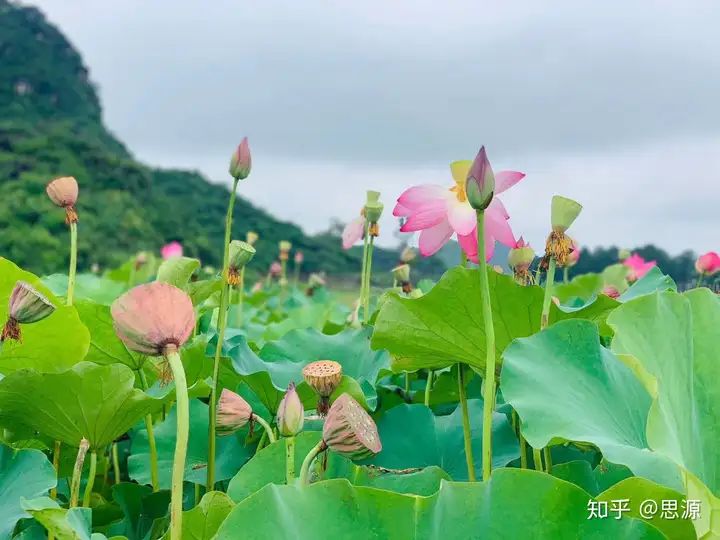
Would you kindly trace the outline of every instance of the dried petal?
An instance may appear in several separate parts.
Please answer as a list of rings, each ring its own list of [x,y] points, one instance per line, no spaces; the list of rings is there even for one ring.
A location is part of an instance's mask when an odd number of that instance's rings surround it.
[[[76,205],[79,192],[79,188],[76,179],[73,177],[61,177],[53,180],[47,185],[46,190],[47,194],[55,205],[62,208],[73,207]]]
[[[15,319],[18,323],[27,324],[37,322],[49,316],[55,310],[55,306],[43,295],[35,289],[29,284],[23,281],[18,281],[15,286],[11,294],[9,302],[9,317]]]
[[[323,441],[333,451],[353,460],[363,459],[379,453],[382,447],[376,425],[368,413],[349,395],[349,394],[345,393],[336,399],[329,411],[323,429]]]
[[[223,389],[218,403],[216,419],[216,429],[219,435],[230,435],[247,424],[253,418],[253,413],[251,405],[239,395],[227,389]]]

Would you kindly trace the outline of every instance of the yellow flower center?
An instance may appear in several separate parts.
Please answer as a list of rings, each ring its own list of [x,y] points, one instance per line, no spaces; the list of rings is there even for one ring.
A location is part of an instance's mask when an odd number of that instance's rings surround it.
[[[467,200],[465,189],[464,181],[462,182],[456,181],[456,185],[451,188],[450,187],[450,191],[455,193],[458,201],[461,202],[466,202]]]

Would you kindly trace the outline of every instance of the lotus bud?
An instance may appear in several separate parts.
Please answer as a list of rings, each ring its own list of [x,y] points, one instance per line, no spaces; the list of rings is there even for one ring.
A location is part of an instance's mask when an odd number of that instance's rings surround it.
[[[401,263],[408,264],[410,263],[417,258],[417,254],[416,250],[408,246],[408,247],[404,248],[400,256]]]
[[[234,433],[253,419],[253,413],[251,405],[239,395],[227,389],[223,389],[218,402],[216,420],[216,428],[218,435],[229,435]]]
[[[720,256],[715,252],[709,252],[698,257],[695,264],[696,271],[700,274],[710,276],[720,271]]]
[[[573,223],[579,215],[582,209],[582,205],[571,199],[556,195],[552,197],[551,212],[551,218],[552,230],[555,232],[564,233]]]
[[[304,261],[304,255],[302,251],[297,251],[294,256],[294,263],[297,265],[301,265]]]
[[[75,207],[79,193],[79,188],[75,177],[61,177],[53,180],[46,186],[46,192],[53,203],[57,206],[65,209],[66,214],[65,221],[67,225],[78,222],[78,215]]]
[[[241,284],[241,270],[252,260],[257,250],[248,243],[237,240],[232,240],[229,245],[229,262],[227,282],[231,286],[235,287]]]
[[[229,170],[230,175],[236,180],[243,180],[249,176],[251,169],[251,155],[247,137],[244,137],[236,150],[232,155]]]
[[[164,260],[183,256],[183,245],[176,241],[174,241],[164,245],[161,249],[161,255]]]
[[[195,313],[190,297],[183,291],[165,282],[153,282],[135,287],[115,300],[111,307],[114,328],[117,335],[130,350],[152,356],[164,356],[182,346],[190,336],[195,325]]]
[[[22,338],[20,324],[29,324],[37,322],[46,318],[54,312],[55,306],[43,295],[36,290],[29,284],[23,281],[18,281],[15,285],[11,294],[9,301],[8,319],[3,328],[0,338],[0,343],[10,339],[21,342]]]
[[[616,287],[609,285],[604,287],[602,293],[607,296],[615,299],[619,297],[620,293]]]
[[[570,238],[571,244],[571,250],[568,256],[568,260],[567,265],[569,267],[576,265],[580,257],[580,247],[578,243],[574,239]]]
[[[370,235],[375,237],[379,236],[379,228],[378,221],[380,220],[384,206],[379,200],[380,192],[368,190],[366,195],[367,199],[364,208],[364,213],[365,217],[369,223],[368,231]]]
[[[342,366],[337,362],[330,360],[319,360],[311,363],[305,366],[302,371],[303,377],[306,383],[310,386],[319,394],[320,398],[317,405],[317,411],[319,415],[324,416],[327,412],[329,408],[329,398],[342,380]]]
[[[280,261],[287,261],[289,258],[289,253],[293,245],[288,241],[284,240],[279,242],[279,257]]]
[[[367,412],[349,394],[345,393],[336,399],[329,411],[323,427],[323,441],[329,449],[351,460],[358,460],[370,457],[380,452],[382,447],[376,424]]]
[[[246,243],[247,243],[253,246],[257,241],[259,239],[259,235],[256,232],[252,231],[248,231],[246,234]]]
[[[291,437],[296,435],[302,431],[304,420],[304,408],[296,390],[294,383],[290,383],[286,393],[279,405],[277,415],[277,423],[280,434],[286,437]]]
[[[495,177],[483,146],[478,153],[469,171],[465,185],[465,194],[470,205],[477,211],[483,211],[488,207],[492,200],[495,188]]]
[[[622,262],[631,256],[631,251],[623,248],[618,250],[618,260]]]

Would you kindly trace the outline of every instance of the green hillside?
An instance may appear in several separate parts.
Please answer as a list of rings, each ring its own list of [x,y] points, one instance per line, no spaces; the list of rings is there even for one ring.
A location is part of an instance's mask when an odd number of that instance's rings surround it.
[[[105,268],[121,263],[132,253],[144,249],[156,251],[165,242],[176,239],[185,245],[187,255],[198,257],[206,264],[219,264],[228,190],[190,171],[153,169],[134,160],[130,152],[103,126],[100,100],[81,57],[58,29],[48,22],[39,10],[0,0],[0,205],[0,254],[35,272],[46,273],[64,270],[67,238],[61,211],[51,205],[43,189],[53,176],[74,175],[80,184],[79,267],[86,270],[94,262]],[[360,250],[341,251],[339,239],[332,235],[307,236],[298,226],[277,220],[240,197],[236,205],[234,237],[242,238],[248,229],[259,232],[258,255],[252,266],[263,270],[275,258],[278,240],[286,239],[305,252],[305,270],[326,270],[330,275],[357,271],[360,264]],[[378,270],[389,270],[397,261],[397,253],[380,250],[375,259]],[[423,275],[438,275],[445,267],[439,260],[419,261],[419,269]]]

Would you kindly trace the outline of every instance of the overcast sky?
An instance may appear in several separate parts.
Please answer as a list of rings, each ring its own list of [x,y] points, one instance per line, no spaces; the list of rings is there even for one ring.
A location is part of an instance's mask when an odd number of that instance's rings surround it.
[[[423,183],[450,184],[449,161],[472,158],[483,143],[495,168],[525,171],[528,177],[504,196],[515,234],[525,236],[540,251],[548,231],[550,198],[555,193],[577,198],[586,208],[571,231],[583,245],[657,243],[675,254],[683,249],[720,250],[720,192],[720,40],[717,36],[720,5],[717,1],[512,1],[365,0],[361,2],[181,0],[152,2],[137,0],[41,0],[36,2],[82,53],[100,90],[106,122],[140,160],[152,165],[198,169],[214,182],[226,182],[228,157],[243,135],[248,135],[253,153],[253,172],[239,193],[276,215],[296,222],[312,233],[325,229],[332,217],[346,221],[356,216],[368,188],[381,190],[389,215],[396,197],[408,186]],[[396,228],[389,217],[384,231]]]

